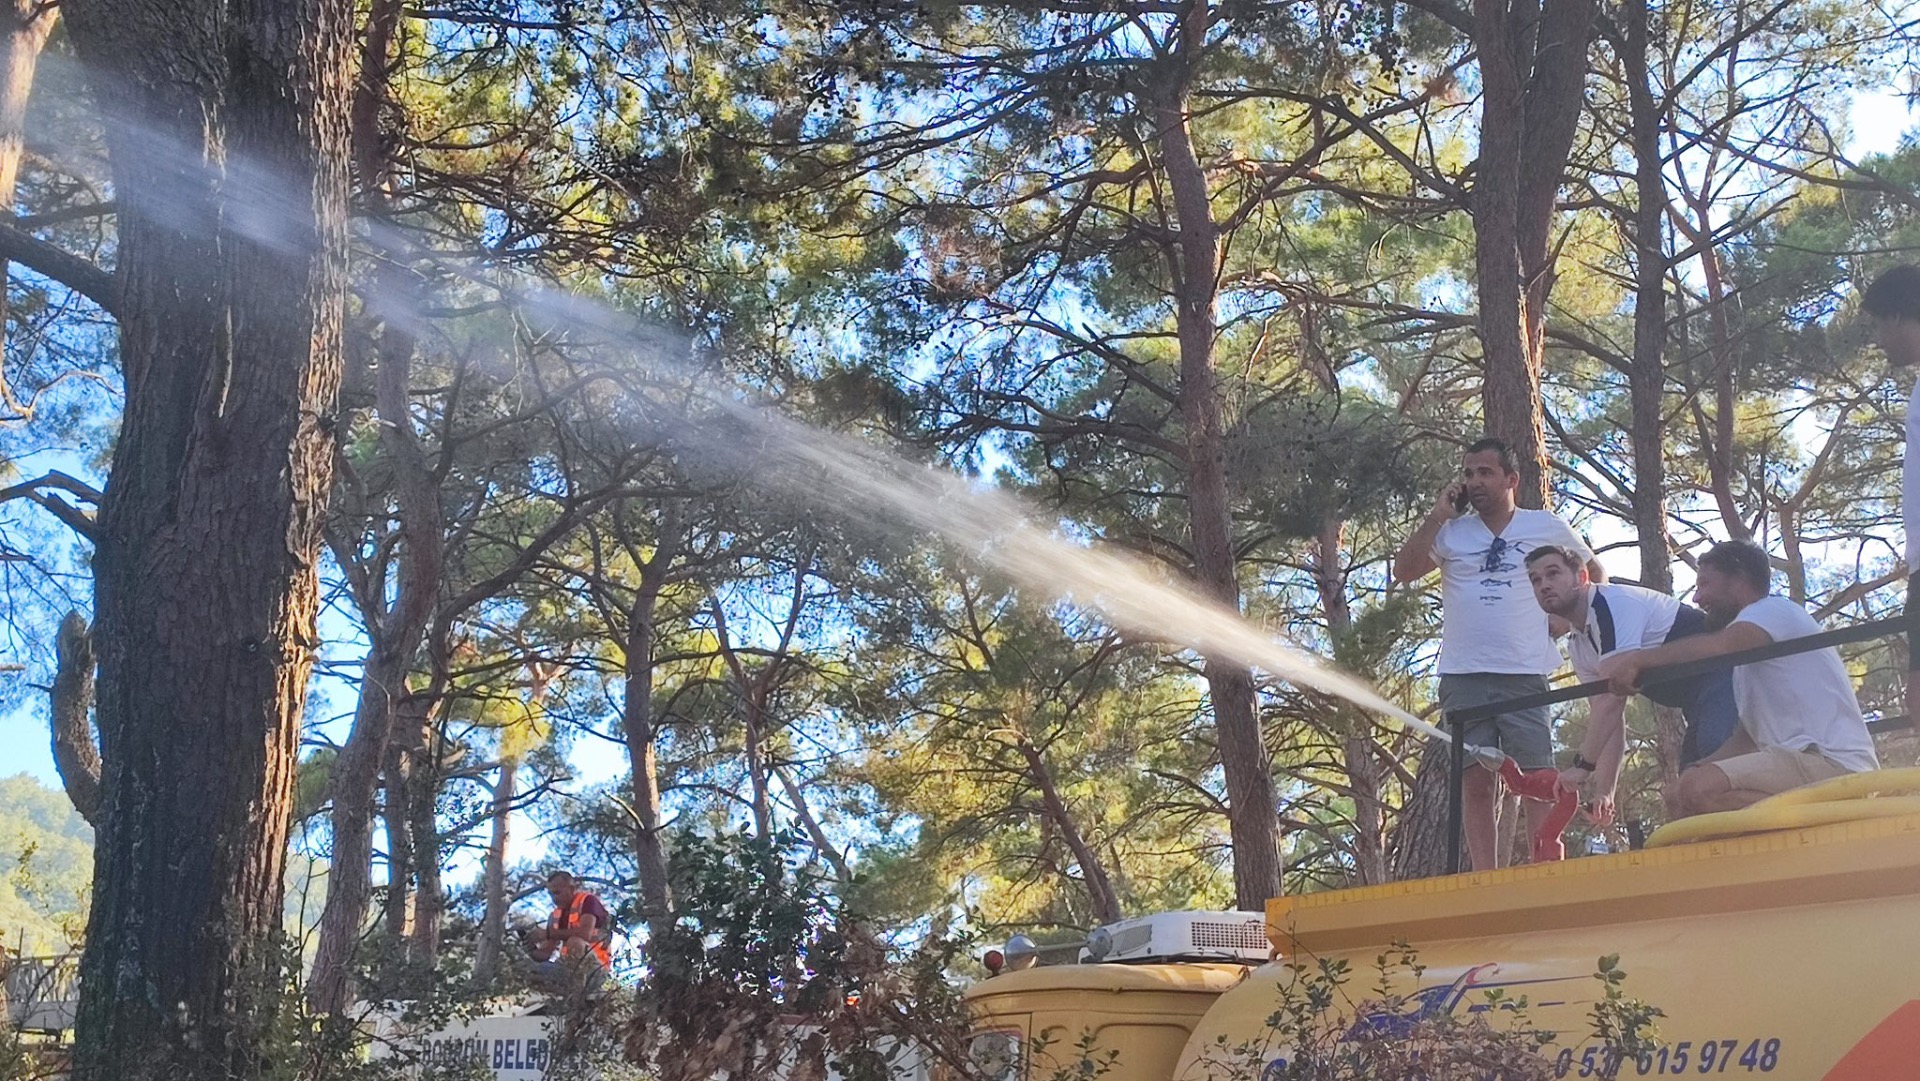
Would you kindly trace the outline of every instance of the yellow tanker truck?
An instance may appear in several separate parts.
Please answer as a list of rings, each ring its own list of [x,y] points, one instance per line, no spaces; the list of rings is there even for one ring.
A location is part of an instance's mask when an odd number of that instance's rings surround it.
[[[1530,1025],[1560,1034],[1543,1052],[1559,1077],[1600,1077],[1607,1067],[1588,1037],[1598,958],[1618,954],[1628,994],[1664,1011],[1657,1050],[1617,1065],[1617,1077],[1765,1077],[1773,1081],[1912,1081],[1920,1078],[1920,797],[1920,769],[1850,776],[1778,797],[1744,811],[1684,820],[1656,833],[1645,850],[1272,900],[1264,914],[1167,914],[1096,931],[1078,963],[1003,972],[969,989],[975,1057],[1011,1081],[1046,1081],[1051,1072],[1036,1048],[1068,1048],[1110,1064],[1102,1081],[1255,1081],[1284,1067],[1289,1049],[1272,1041],[1270,1023],[1292,960],[1345,959],[1367,985],[1379,955],[1397,942],[1413,946],[1423,969],[1400,974],[1394,1015],[1340,1019],[1381,1029],[1442,1013],[1467,1017],[1497,1001],[1527,998]],[[1221,1047],[1258,1048],[1256,1062],[1222,1066]]]

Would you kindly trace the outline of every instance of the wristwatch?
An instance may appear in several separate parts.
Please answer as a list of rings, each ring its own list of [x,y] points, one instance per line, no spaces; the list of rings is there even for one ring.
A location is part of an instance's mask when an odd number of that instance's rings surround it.
[[[1597,771],[1597,764],[1577,755],[1573,758],[1572,768],[1584,770],[1590,773]]]

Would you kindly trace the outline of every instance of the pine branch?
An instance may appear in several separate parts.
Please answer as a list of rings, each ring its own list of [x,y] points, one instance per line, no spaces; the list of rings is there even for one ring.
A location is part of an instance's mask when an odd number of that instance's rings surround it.
[[[0,258],[22,265],[88,298],[109,314],[118,314],[119,298],[114,275],[93,263],[39,238],[13,224],[0,223]]]

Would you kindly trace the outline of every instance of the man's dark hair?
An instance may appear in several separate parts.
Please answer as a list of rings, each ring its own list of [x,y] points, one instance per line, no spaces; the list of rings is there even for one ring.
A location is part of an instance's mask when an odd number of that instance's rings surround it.
[[[1863,307],[1868,314],[1877,319],[1920,321],[1920,267],[1912,264],[1901,264],[1888,269],[1876,278],[1863,293]]]
[[[1519,473],[1516,454],[1513,447],[1503,440],[1493,437],[1484,437],[1469,445],[1463,454],[1471,454],[1491,451],[1497,454],[1500,465],[1505,473],[1511,475]]]
[[[1764,595],[1770,591],[1771,570],[1770,561],[1764,549],[1750,541],[1731,540],[1717,544],[1700,557],[1698,566],[1742,579]]]
[[[1544,544],[1534,548],[1525,555],[1524,564],[1529,568],[1542,559],[1556,556],[1562,559],[1569,568],[1577,572],[1584,565],[1584,561],[1572,550],[1564,546],[1552,544]]]
[[[545,880],[548,885],[559,879],[564,878],[570,881],[576,881],[576,877],[569,871],[565,869],[555,869],[549,873]]]

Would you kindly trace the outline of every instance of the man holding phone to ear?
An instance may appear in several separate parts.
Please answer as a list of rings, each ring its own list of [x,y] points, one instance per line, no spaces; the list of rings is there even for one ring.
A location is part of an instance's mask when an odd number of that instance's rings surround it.
[[[1548,676],[1563,663],[1549,632],[1548,617],[1536,602],[1525,568],[1525,554],[1542,545],[1556,545],[1578,553],[1596,582],[1606,579],[1593,554],[1568,523],[1547,511],[1520,509],[1515,502],[1519,476],[1513,449],[1500,439],[1483,438],[1465,449],[1460,478],[1444,487],[1431,512],[1394,558],[1393,578],[1411,584],[1437,569],[1442,573],[1442,634],[1439,699],[1443,711],[1451,712],[1548,690]],[[1549,709],[1540,706],[1469,725],[1464,737],[1469,744],[1499,748],[1524,771],[1554,767]],[[1487,769],[1469,769],[1463,796],[1466,840],[1473,868],[1484,871],[1498,866],[1494,828],[1499,779]]]

